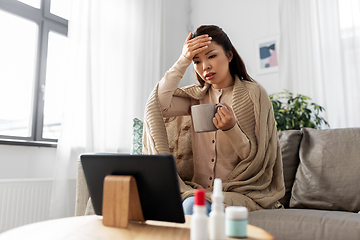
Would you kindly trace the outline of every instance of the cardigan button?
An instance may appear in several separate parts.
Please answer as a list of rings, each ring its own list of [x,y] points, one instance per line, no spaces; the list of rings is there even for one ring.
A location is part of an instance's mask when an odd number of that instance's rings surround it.
[[[212,140],[212,143],[215,143],[215,140]]]

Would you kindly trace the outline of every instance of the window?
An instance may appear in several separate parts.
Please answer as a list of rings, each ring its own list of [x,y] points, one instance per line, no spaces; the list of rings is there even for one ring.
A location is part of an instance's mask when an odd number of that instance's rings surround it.
[[[70,10],[71,0],[0,0],[0,29],[2,37],[0,39],[0,64],[1,68],[0,75],[0,135],[1,143],[39,144],[46,142],[54,143],[59,138],[63,108],[64,88],[64,76],[67,59],[67,41],[68,21]]]
[[[342,32],[342,36],[343,38],[350,37],[354,35],[360,36],[360,2],[357,0],[341,0],[343,1],[339,1],[339,8],[340,26],[343,31]]]
[[[344,63],[342,67],[347,78],[350,79],[350,84],[346,85],[349,92],[353,92],[350,90],[356,88],[356,85],[360,87],[358,78],[360,49],[359,43],[360,43],[360,0],[343,0],[339,2],[339,17],[340,23],[342,55]],[[347,94],[347,97],[351,99],[350,101],[354,101],[357,97]]]

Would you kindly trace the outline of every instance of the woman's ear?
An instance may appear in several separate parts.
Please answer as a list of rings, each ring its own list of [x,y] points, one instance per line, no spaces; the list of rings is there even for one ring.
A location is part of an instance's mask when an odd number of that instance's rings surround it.
[[[229,62],[231,62],[233,58],[233,52],[232,51],[228,51],[227,55]]]

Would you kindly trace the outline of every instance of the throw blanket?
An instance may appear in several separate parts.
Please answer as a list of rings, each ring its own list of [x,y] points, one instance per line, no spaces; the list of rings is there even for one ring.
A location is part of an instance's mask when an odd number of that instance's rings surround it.
[[[282,207],[278,200],[283,197],[285,192],[283,178],[281,154],[271,102],[265,90],[259,84],[240,80],[237,77],[234,84],[232,105],[233,111],[238,125],[250,140],[251,148],[249,156],[238,164],[229,176],[227,181],[223,182],[224,201],[226,206],[245,206],[251,211],[263,209],[276,208]],[[178,153],[170,151],[179,148],[169,147],[169,141],[167,132],[172,130],[166,128],[157,95],[158,91],[158,84],[151,94],[146,105],[144,122],[143,151],[144,154],[162,154],[170,153],[177,157]],[[194,189],[203,187],[195,183],[183,180],[181,176],[179,166],[183,167],[189,171],[189,166],[184,166],[184,162],[192,165],[192,160],[184,159],[181,161],[176,160],[179,174],[179,184],[183,199],[193,195]],[[174,96],[184,97],[196,99],[202,99],[205,95],[210,85],[206,84],[204,87],[193,85],[176,89]],[[187,120],[183,117],[177,117],[180,123],[168,125],[168,128],[178,127],[182,125],[181,121]],[[211,195],[212,187],[207,190],[206,199],[211,203]],[[171,137],[175,138],[175,142],[185,142],[176,140],[176,138],[183,137],[183,132]],[[191,154],[191,143],[189,143],[188,150]],[[189,154],[181,154],[181,156],[189,156]],[[187,131],[189,135],[192,131]],[[171,138],[170,142],[174,142]]]

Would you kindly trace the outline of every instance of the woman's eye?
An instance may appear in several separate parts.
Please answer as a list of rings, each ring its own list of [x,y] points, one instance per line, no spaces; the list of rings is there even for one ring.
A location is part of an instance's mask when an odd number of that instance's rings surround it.
[[[201,61],[195,61],[192,63],[197,64],[201,63],[199,62]]]
[[[209,59],[216,57],[216,55],[212,55],[208,57],[210,58]]]

